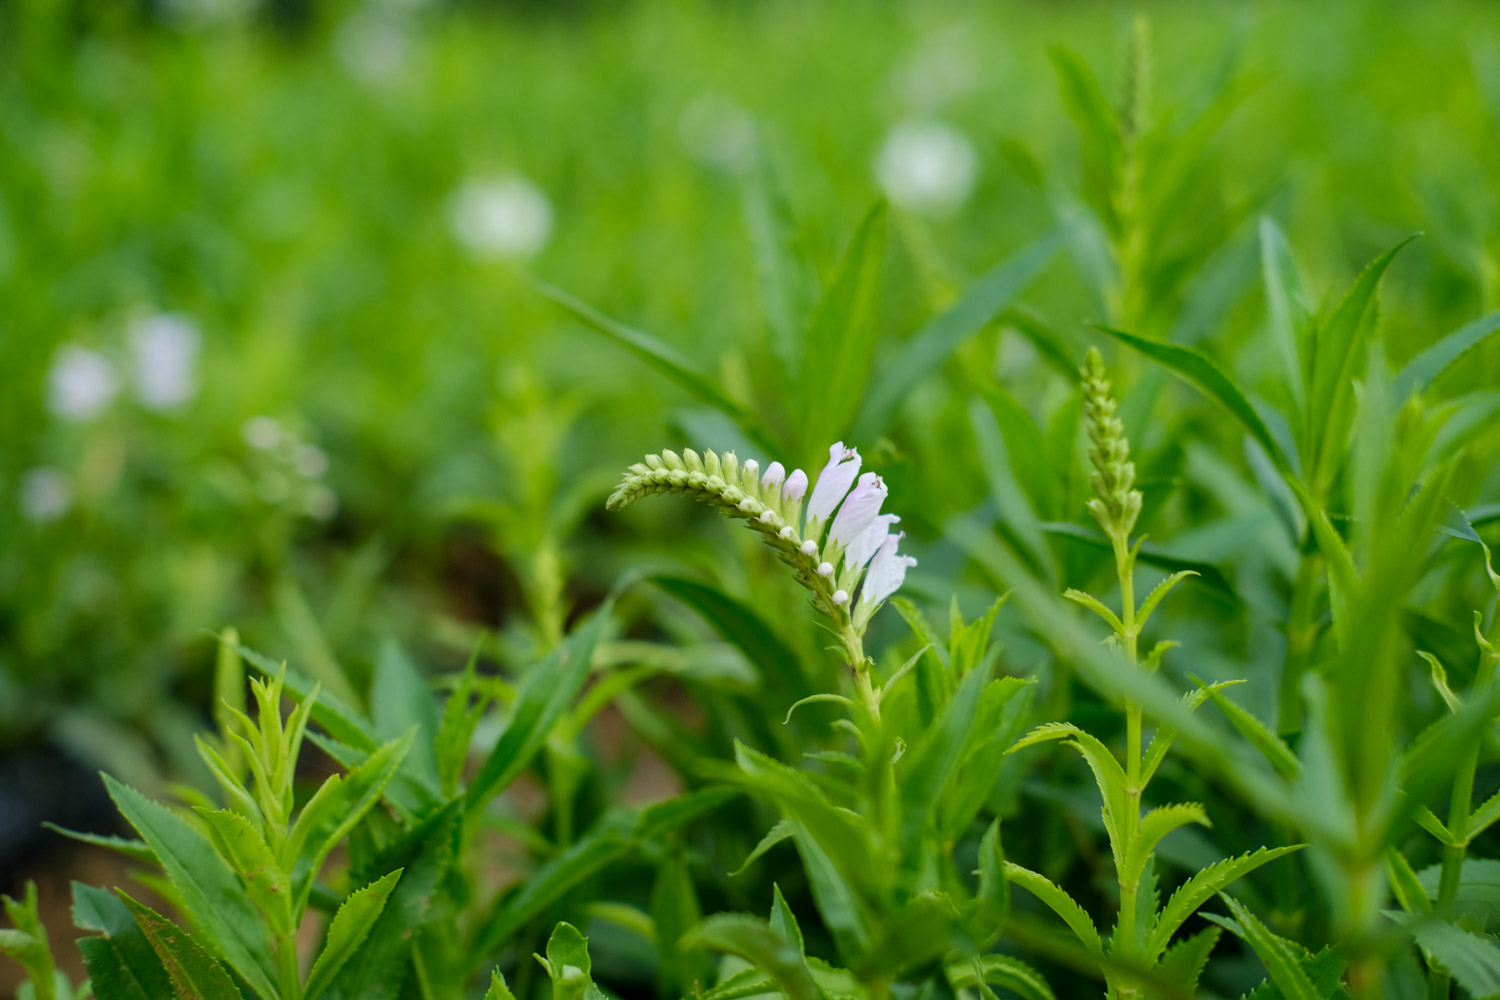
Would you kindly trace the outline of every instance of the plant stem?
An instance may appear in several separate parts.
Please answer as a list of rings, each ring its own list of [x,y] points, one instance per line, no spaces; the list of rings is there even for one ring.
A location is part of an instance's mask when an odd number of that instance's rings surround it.
[[[841,634],[846,660],[855,677],[858,690],[862,701],[873,720],[878,724],[881,718],[878,698],[874,690],[870,676],[869,663],[863,649],[862,637],[851,623],[844,626]]]
[[[1321,557],[1314,553],[1304,553],[1301,558],[1290,601],[1287,628],[1287,647],[1280,689],[1278,730],[1282,733],[1295,732],[1301,728],[1301,712],[1300,689],[1301,679],[1311,658],[1317,634],[1316,584],[1320,576]]]
[[[277,944],[277,956],[279,971],[281,1000],[301,1000],[302,993],[295,932],[279,936]]]
[[[1125,707],[1127,727],[1126,744],[1127,803],[1125,816],[1121,817],[1124,848],[1127,852],[1137,836],[1142,792],[1141,772],[1142,742],[1142,714],[1139,705],[1127,700]],[[1116,535],[1112,539],[1121,591],[1123,629],[1120,636],[1129,668],[1133,670],[1138,667],[1138,633],[1133,582],[1133,559],[1126,536]],[[1128,954],[1135,950],[1136,916],[1139,887],[1138,880],[1129,884],[1122,881],[1120,885],[1121,902],[1117,931],[1121,948]]]
[[[1468,839],[1467,831],[1472,807],[1473,785],[1478,763],[1479,743],[1477,739],[1459,759],[1455,772],[1447,824],[1450,835],[1460,843],[1443,846],[1437,906],[1440,915],[1450,918],[1460,885],[1463,865],[1466,855]],[[1429,1000],[1445,1000],[1450,995],[1451,977],[1446,968],[1435,966],[1429,984]],[[1500,656],[1486,654],[1481,656],[1473,688],[1476,692],[1488,687],[1494,675]]]

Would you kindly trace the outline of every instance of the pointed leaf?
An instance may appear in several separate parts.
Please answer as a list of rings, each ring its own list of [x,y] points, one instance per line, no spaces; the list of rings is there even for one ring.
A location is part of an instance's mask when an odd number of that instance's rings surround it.
[[[306,1000],[315,1000],[365,941],[404,871],[399,868],[351,894],[341,904],[329,926],[323,947],[309,975],[304,993]]]
[[[1042,875],[1010,862],[1005,862],[1006,877],[1013,883],[1021,886],[1054,911],[1070,928],[1089,952],[1097,956],[1102,956],[1103,950],[1099,934],[1088,914],[1062,889]]]
[[[1148,960],[1153,960],[1165,950],[1175,932],[1206,902],[1228,885],[1263,865],[1300,849],[1303,844],[1273,848],[1261,848],[1253,852],[1220,861],[1194,874],[1172,895],[1158,916],[1147,939],[1145,954]]]
[[[120,897],[161,961],[180,1000],[243,1000],[242,995],[228,974],[187,932],[151,909],[140,904],[121,891]]]

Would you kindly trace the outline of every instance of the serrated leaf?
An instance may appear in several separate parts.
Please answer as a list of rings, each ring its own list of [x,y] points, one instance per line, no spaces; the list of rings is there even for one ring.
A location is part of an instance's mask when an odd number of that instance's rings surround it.
[[[415,933],[428,921],[434,895],[456,854],[463,804],[454,801],[426,818],[374,859],[374,867],[389,873],[402,868],[402,874],[366,935],[363,946],[351,949],[338,972],[331,976],[322,994],[336,1000],[394,1000],[401,995],[410,963],[410,952]]]
[[[169,996],[172,989],[171,980],[152,946],[125,905],[113,893],[75,881],[72,885],[74,924],[81,930],[99,932],[100,936],[81,937],[78,943],[91,979],[96,1000],[160,1000]]]
[[[1429,915],[1432,911],[1432,902],[1423,886],[1404,855],[1394,847],[1388,847],[1385,853],[1386,865],[1393,894],[1404,910],[1415,915]]]
[[[1187,382],[1225,410],[1249,433],[1271,458],[1274,465],[1288,479],[1295,478],[1294,465],[1243,393],[1206,357],[1190,349],[1146,339],[1121,331],[1101,326],[1104,332],[1165,367],[1175,375]]]
[[[517,1000],[509,988],[504,977],[498,970],[493,970],[491,978],[491,982],[484,996],[484,1000]]]
[[[1267,760],[1278,774],[1290,781],[1295,781],[1301,773],[1301,763],[1284,740],[1259,719],[1215,689],[1208,696],[1230,722]]]
[[[251,899],[267,919],[276,934],[285,935],[294,931],[290,880],[283,872],[259,831],[242,815],[226,810],[213,810],[200,807],[196,811],[207,823],[216,847],[243,880]]]
[[[1139,821],[1135,838],[1129,843],[1120,868],[1120,881],[1127,885],[1138,883],[1158,843],[1166,836],[1184,825],[1195,824],[1207,827],[1211,825],[1201,805],[1194,803],[1185,803],[1164,806],[1148,811]]]
[[[1167,950],[1159,962],[1157,970],[1161,977],[1191,996],[1197,994],[1199,978],[1222,932],[1216,927],[1210,927],[1188,938],[1181,940]]]
[[[361,713],[327,690],[319,690],[316,683],[285,664],[238,643],[228,643],[237,654],[268,678],[283,677],[283,692],[300,704],[316,689],[318,693],[311,710],[310,718],[335,738],[362,751],[371,752],[379,745],[373,726]]]
[[[1018,958],[1009,955],[987,954],[973,960],[956,962],[947,966],[948,983],[956,990],[974,988],[981,982],[1008,990],[1024,1000],[1055,1000],[1055,995],[1042,974]]]
[[[1005,862],[1004,868],[1007,879],[1025,889],[1054,911],[1074,933],[1089,952],[1096,956],[1103,956],[1103,947],[1097,930],[1087,912],[1060,887],[1042,875],[1011,862]]]
[[[273,1000],[275,993],[272,983],[277,975],[269,938],[241,883],[204,836],[173,813],[106,774],[102,776],[109,793],[119,809],[155,853],[194,921],[202,928],[210,946],[265,1000]]]
[[[330,923],[323,947],[310,972],[304,993],[306,1000],[315,1000],[365,941],[404,872],[399,868],[351,894],[342,903]]]
[[[1165,598],[1176,585],[1186,578],[1199,575],[1195,570],[1181,570],[1165,578],[1156,585],[1144,600],[1137,613],[1137,627],[1143,629],[1152,614],[1161,601]]]
[[[1469,351],[1475,348],[1500,328],[1500,310],[1475,320],[1443,337],[1423,350],[1409,361],[1395,377],[1393,391],[1396,400],[1403,400],[1413,392],[1422,393],[1444,372]]]
[[[1047,741],[1061,740],[1078,750],[1092,771],[1104,803],[1105,823],[1117,856],[1123,855],[1126,846],[1118,824],[1126,814],[1127,806],[1126,790],[1128,782],[1125,772],[1111,752],[1096,738],[1070,723],[1043,723],[1008,749],[1007,754]]]
[[[1125,631],[1125,627],[1117,615],[1099,599],[1090,594],[1070,587],[1062,593],[1064,598],[1088,608],[1106,622],[1116,634],[1121,634]]]
[[[154,911],[137,902],[121,891],[119,895],[163,965],[179,1000],[243,1000],[243,996],[226,971],[184,930]]]
[[[1324,1000],[1324,996],[1315,986],[1304,968],[1301,961],[1306,951],[1295,944],[1270,932],[1262,922],[1237,901],[1227,896],[1223,899],[1242,930],[1245,939],[1268,969],[1271,978],[1287,1000]]]
[[[1148,936],[1144,952],[1146,960],[1153,960],[1160,956],[1182,924],[1206,902],[1228,885],[1265,864],[1301,849],[1303,844],[1272,848],[1264,848],[1218,862],[1194,874],[1175,891],[1159,914]]]
[[[1435,917],[1415,915],[1399,911],[1384,911],[1386,916],[1407,929],[1420,946],[1447,969],[1457,983],[1475,997],[1489,997],[1500,992],[1500,950],[1493,938],[1469,932]]]

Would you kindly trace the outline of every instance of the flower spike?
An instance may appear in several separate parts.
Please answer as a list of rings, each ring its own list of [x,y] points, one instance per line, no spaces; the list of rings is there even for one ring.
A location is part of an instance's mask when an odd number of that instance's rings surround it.
[[[872,471],[858,477],[861,461],[858,451],[839,442],[830,448],[830,460],[820,474],[803,513],[802,501],[809,485],[807,474],[798,468],[788,474],[781,462],[772,461],[761,475],[758,461],[739,461],[733,453],[663,451],[631,466],[606,503],[614,511],[654,493],[678,493],[712,505],[728,516],[744,519],[792,567],[798,581],[813,593],[813,605],[841,629],[852,634],[851,665],[863,668],[863,656],[852,654],[873,613],[902,585],[906,569],[916,562],[895,549],[903,535],[890,533],[899,516],[879,512],[889,492],[883,480]]]

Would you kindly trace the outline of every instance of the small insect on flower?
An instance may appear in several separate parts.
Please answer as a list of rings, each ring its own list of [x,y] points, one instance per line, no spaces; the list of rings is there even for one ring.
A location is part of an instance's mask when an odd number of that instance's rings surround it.
[[[860,476],[861,456],[840,442],[830,446],[828,463],[821,472],[803,510],[809,477],[799,468],[788,474],[781,462],[771,461],[762,475],[755,459],[740,462],[733,453],[662,452],[630,467],[606,505],[614,511],[652,493],[679,493],[713,505],[729,516],[745,519],[794,571],[799,582],[813,592],[813,604],[842,629],[862,633],[874,613],[901,585],[907,568],[917,561],[895,551],[901,535],[891,535],[891,526],[900,520],[897,515],[880,513],[889,488],[873,471]]]

